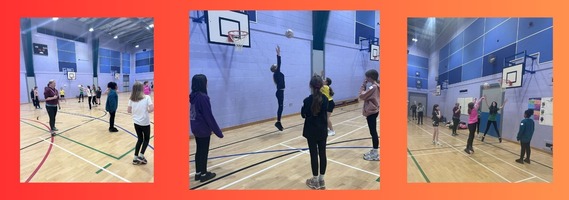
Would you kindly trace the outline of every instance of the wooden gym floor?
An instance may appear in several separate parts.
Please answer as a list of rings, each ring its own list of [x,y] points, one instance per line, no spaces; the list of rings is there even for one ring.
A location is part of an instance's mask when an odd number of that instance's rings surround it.
[[[462,150],[465,148],[468,136],[468,129],[457,130],[459,136],[451,136],[452,130],[446,127],[439,126],[439,140],[442,146],[436,146],[432,144],[433,127],[429,118],[424,117],[424,125],[417,125],[415,120],[410,120],[407,125],[408,131],[407,137],[408,145],[408,162],[407,178],[408,182],[418,183],[431,182],[501,182],[510,183],[533,182],[552,182],[553,173],[552,162],[552,155],[543,151],[532,149],[531,156],[531,164],[520,164],[514,161],[519,158],[520,148],[519,143],[505,140],[501,143],[494,136],[486,137],[485,142],[481,142],[479,137],[475,137],[473,145],[475,153],[468,155]]]
[[[224,132],[224,138],[220,139],[212,135],[209,154],[208,170],[217,174],[215,178],[204,183],[194,180],[195,140],[190,138],[190,189],[262,189],[310,190],[305,184],[306,179],[312,176],[306,139],[302,136],[303,120],[299,114],[283,117],[282,123],[285,128],[281,133],[274,126],[274,121],[267,121],[230,130]],[[336,136],[329,136],[327,140],[327,169],[325,178],[327,190],[379,190],[379,161],[363,161],[363,154],[371,149],[371,138],[365,117],[361,115],[363,103],[357,103],[336,108],[332,114],[331,119],[336,132]],[[378,133],[379,131],[379,118],[378,120]]]
[[[130,93],[119,93],[119,105],[115,119],[115,127],[120,131],[112,134],[108,130],[109,115],[105,110],[106,95],[101,96],[101,105],[89,109],[86,96],[84,102],[78,103],[77,98],[69,98],[61,103],[61,107],[56,116],[57,136],[51,137],[49,131],[49,119],[45,106],[45,102],[40,102],[42,109],[35,109],[31,103],[20,105],[20,182],[154,182],[154,137],[153,113],[150,114],[151,120],[151,139],[145,154],[149,164],[136,166],[132,164],[134,147],[137,140],[131,115],[127,113],[128,100]]]

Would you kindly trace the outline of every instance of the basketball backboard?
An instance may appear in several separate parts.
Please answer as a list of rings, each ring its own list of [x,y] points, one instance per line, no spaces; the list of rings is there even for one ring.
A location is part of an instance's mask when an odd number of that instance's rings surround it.
[[[502,79],[504,80],[502,84],[502,88],[514,88],[521,87],[523,82],[523,78],[524,66],[523,64],[520,64],[512,66],[504,68],[503,67]]]
[[[229,31],[245,31],[250,33],[249,14],[237,11],[206,11],[205,14],[207,23],[208,37],[208,42],[210,43],[228,45],[234,46],[235,45],[229,38]],[[243,43],[243,47],[251,47],[250,37],[247,37]]]

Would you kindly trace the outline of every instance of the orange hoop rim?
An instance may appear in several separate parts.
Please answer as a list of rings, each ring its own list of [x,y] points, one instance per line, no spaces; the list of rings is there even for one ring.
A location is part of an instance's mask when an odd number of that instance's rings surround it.
[[[243,39],[247,37],[249,33],[250,32],[245,31],[235,30],[230,30],[232,31],[228,31],[228,42],[230,42],[235,43],[235,39],[237,39],[236,37],[240,37],[239,39]]]

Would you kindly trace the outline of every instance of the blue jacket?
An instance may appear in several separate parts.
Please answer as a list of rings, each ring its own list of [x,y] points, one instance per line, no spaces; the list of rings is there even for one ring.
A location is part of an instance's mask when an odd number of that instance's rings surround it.
[[[190,95],[190,106],[191,104],[190,113],[190,126],[191,130],[195,137],[202,138],[209,137],[213,131],[220,139],[224,137],[220,129],[213,116],[209,97],[205,94],[200,92],[195,92]]]
[[[532,119],[526,118],[521,121],[521,122],[518,134],[517,135],[517,140],[523,142],[523,143],[527,143],[531,141],[534,131],[534,122]]]
[[[115,90],[110,90],[108,96],[106,103],[106,111],[111,112],[116,112],[118,105],[118,96]]]

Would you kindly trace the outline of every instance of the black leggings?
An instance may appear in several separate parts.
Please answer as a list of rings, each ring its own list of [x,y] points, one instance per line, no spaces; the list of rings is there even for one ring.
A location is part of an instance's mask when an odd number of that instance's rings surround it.
[[[417,118],[417,114],[416,110],[413,110],[412,113],[412,119],[416,119]]]
[[[33,99],[33,103],[36,108],[42,108],[40,107],[39,98],[37,96]]]
[[[476,130],[476,124],[468,124],[469,133],[469,137],[468,137],[466,149],[471,150],[473,150],[473,146],[474,134]]]
[[[311,161],[311,167],[313,176],[317,176],[318,174],[318,169],[319,165],[318,158],[320,158],[320,174],[323,175],[325,174],[327,165],[326,150],[326,139],[316,141],[308,139],[308,143]]]
[[[486,130],[484,131],[484,135],[485,137],[490,127],[490,125],[494,125],[493,126],[497,134],[498,138],[501,138],[497,125],[497,122],[495,121],[490,121],[490,119],[487,123]]]
[[[144,154],[149,142],[150,136],[150,125],[144,126],[143,126],[135,124],[134,125],[137,136],[138,139],[135,148],[135,156],[138,156],[138,153]],[[142,148],[141,150],[141,146],[142,144]]]
[[[207,172],[207,164],[208,156],[210,141],[210,136],[204,138],[200,138],[196,137],[195,139],[197,148],[195,156],[196,173],[202,173],[202,174]]]
[[[79,99],[79,103],[80,102],[84,100],[84,96],[81,92],[78,99]]]
[[[418,122],[416,123],[420,124],[423,124],[423,112],[418,112]]]
[[[97,104],[97,100],[96,96],[92,96],[92,101],[93,105]]]
[[[284,96],[284,90],[277,90],[276,95],[278,102],[277,120],[278,121],[280,122],[281,120],[283,110]]]
[[[530,142],[525,143],[520,141],[521,147],[520,159],[524,160],[524,152],[526,155],[526,159],[529,160],[530,160],[530,156],[531,152]]]
[[[109,128],[114,128],[114,124],[116,111],[112,112],[109,112],[110,116],[110,124]]]
[[[53,130],[55,129],[55,118],[58,110],[57,106],[47,106],[47,105],[45,106],[48,113],[49,119],[49,121],[50,129]]]
[[[460,119],[458,118],[453,118],[453,122],[452,133],[455,134],[457,133],[457,129],[459,125],[460,121]]]
[[[367,122],[370,133],[370,134],[372,137],[372,144],[374,149],[378,149],[379,147],[379,138],[377,130],[377,118],[379,113],[375,113],[366,117]]]
[[[480,131],[480,117],[477,118],[476,127],[476,131],[478,135]]]
[[[89,108],[90,110],[91,108],[92,97],[90,96],[88,96],[88,100]]]

